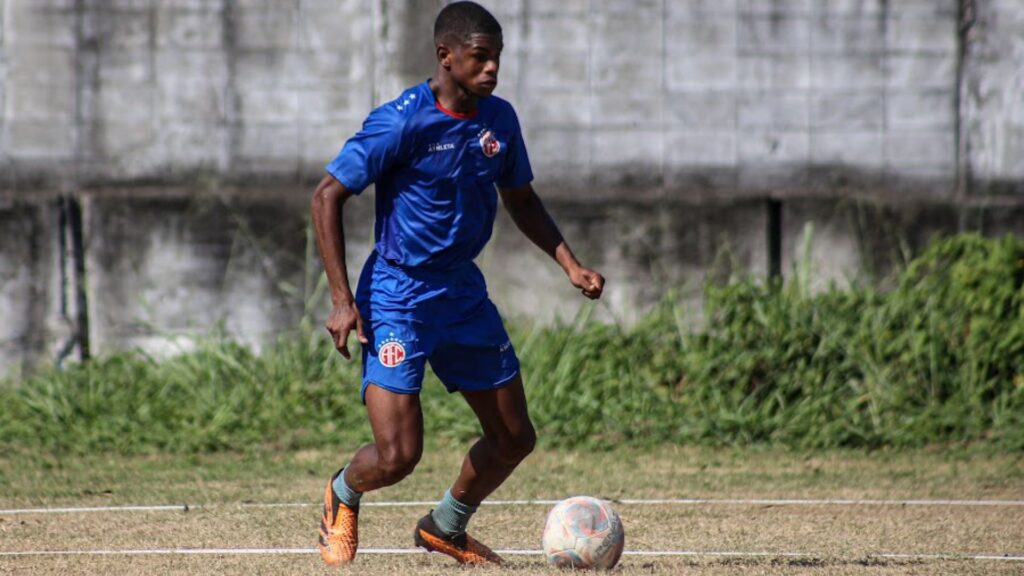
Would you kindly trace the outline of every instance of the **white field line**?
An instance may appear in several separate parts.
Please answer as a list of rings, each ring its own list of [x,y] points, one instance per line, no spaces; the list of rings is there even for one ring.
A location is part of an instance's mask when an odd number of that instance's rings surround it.
[[[869,499],[640,499],[625,498],[612,500],[614,504],[633,505],[679,505],[683,506],[702,505],[777,506],[925,506],[948,507],[971,506],[1008,507],[1024,507],[1024,500],[954,500],[932,499],[891,500]],[[0,515],[120,512],[173,511],[186,512],[190,510],[235,506],[245,508],[280,508],[321,506],[321,503],[301,502],[271,503],[146,505],[0,509]],[[529,499],[525,500],[488,500],[481,504],[490,506],[536,506],[557,504],[558,499]],[[369,507],[415,507],[436,505],[436,501],[365,501],[360,506]]]
[[[152,549],[116,549],[5,551],[0,552],[0,557],[81,556],[192,555],[280,555],[317,554],[318,550],[314,548],[156,548]],[[781,557],[818,558],[817,554],[801,552],[656,550],[628,550],[622,553],[626,556],[651,557],[763,557],[770,558]],[[1024,562],[1024,556],[991,554],[943,553],[868,553],[867,558],[923,560],[962,560]],[[392,555],[421,554],[427,551],[417,548],[361,548],[359,554]],[[498,549],[497,553],[504,555],[542,556],[544,551],[525,549]]]
[[[39,514],[93,513],[98,512],[129,512],[152,511],[187,511],[191,508],[198,508],[187,505],[127,505],[125,506],[70,507],[58,508],[32,508],[0,510],[0,515]]]

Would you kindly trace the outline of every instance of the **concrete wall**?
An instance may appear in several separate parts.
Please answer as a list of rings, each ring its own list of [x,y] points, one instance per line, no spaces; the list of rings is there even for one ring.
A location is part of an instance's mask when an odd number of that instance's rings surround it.
[[[506,31],[499,93],[520,111],[540,190],[577,252],[611,277],[603,317],[629,321],[671,286],[684,285],[693,297],[712,263],[723,258],[757,275],[768,271],[769,197],[782,202],[781,268],[787,272],[799,257],[807,222],[815,228],[811,257],[819,283],[883,274],[932,235],[966,229],[1024,231],[1024,2],[1002,0],[487,0]],[[61,358],[83,311],[95,353],[136,345],[155,352],[191,345],[194,336],[220,329],[253,344],[266,343],[324,301],[316,296],[317,262],[307,242],[307,203],[313,181],[372,107],[432,73],[430,30],[442,0],[0,0],[0,369]],[[496,301],[508,314],[547,318],[572,316],[581,302],[559,271],[501,215],[492,244],[480,259]],[[359,197],[346,214],[353,275],[370,248],[373,202]],[[84,276],[75,272],[66,204],[56,198],[72,199],[83,211]],[[74,285],[81,279],[87,310],[77,310]]]
[[[743,194],[759,191],[822,194],[840,180],[867,193],[914,191],[930,195],[988,191],[990,183],[1003,182],[1000,192],[1021,192],[1016,182],[1024,173],[1021,58],[1024,51],[1024,6],[1014,0],[795,0],[493,1],[487,2],[503,22],[507,44],[499,93],[517,104],[543,181],[559,184],[554,194],[578,195],[596,186],[603,193],[646,195]],[[372,107],[432,72],[431,23],[441,1],[321,0],[3,0],[2,7],[0,154],[6,188],[17,189],[29,184],[181,181],[202,173],[235,179],[313,177]]]
[[[322,169],[323,160],[361,120],[372,103],[373,45],[372,12],[361,9],[360,2],[340,3],[326,0],[297,2],[112,0],[99,2],[63,0],[4,0],[4,56],[7,63],[2,149],[9,186],[41,180],[49,184],[63,177],[77,183],[175,179],[202,173],[237,176],[292,177]]]
[[[1024,70],[1024,3],[1013,0],[975,0],[968,12],[970,27],[965,45],[964,80],[960,87],[963,113],[964,153],[967,175],[973,188],[1018,195],[1024,192]]]
[[[0,202],[0,374],[21,365],[47,361],[50,354],[57,355],[73,330],[72,306],[69,292],[61,281],[60,242],[58,207],[54,200],[37,198],[33,203]]]
[[[99,272],[88,276],[90,324],[93,346],[101,352],[132,345],[157,354],[168,345],[188,349],[197,334],[230,334],[240,341],[256,346],[273,340],[281,330],[296,328],[305,308],[306,201],[299,205],[265,197],[243,197],[232,199],[165,194],[127,197],[120,193],[101,194],[90,197],[86,206],[87,270]]]

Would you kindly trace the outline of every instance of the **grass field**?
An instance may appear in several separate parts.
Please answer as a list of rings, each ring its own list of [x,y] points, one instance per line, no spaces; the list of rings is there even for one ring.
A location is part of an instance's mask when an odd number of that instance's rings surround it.
[[[957,505],[723,503],[721,499],[1024,500],[1024,455],[962,449],[953,451],[803,452],[752,448],[732,450],[669,447],[662,450],[589,452],[545,451],[533,455],[494,499],[556,499],[575,494],[591,494],[614,500],[669,498],[714,499],[704,504],[616,504],[627,530],[627,551],[697,552],[691,556],[626,555],[618,572],[626,574],[1018,574],[1024,571],[1022,562],[965,559],[963,555],[1024,556],[1024,505],[969,506]],[[322,451],[291,453],[218,454],[189,456],[60,458],[21,453],[0,458],[0,551],[257,548],[296,549],[287,554],[87,555],[0,556],[0,573],[35,574],[102,573],[121,574],[330,573],[312,551],[318,517],[316,502],[331,467],[342,458]],[[536,550],[548,505],[510,505],[483,506],[470,527],[477,536],[497,549]],[[451,479],[461,456],[458,447],[434,446],[414,474],[400,485],[368,495],[364,503],[437,500]],[[368,549],[410,548],[412,526],[430,504],[365,507],[361,515],[361,547]],[[417,554],[390,555],[367,553],[341,574],[462,574],[447,558]],[[13,509],[100,506],[189,504],[172,511],[17,512]],[[525,575],[557,573],[539,555],[509,555],[506,572]],[[916,555],[899,559],[885,554]]]

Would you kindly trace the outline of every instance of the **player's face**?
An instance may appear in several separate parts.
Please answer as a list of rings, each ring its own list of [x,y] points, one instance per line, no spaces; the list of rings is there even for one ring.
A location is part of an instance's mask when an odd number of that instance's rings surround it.
[[[500,55],[503,48],[502,35],[486,35],[478,34],[470,37],[469,42],[458,47],[451,53],[451,73],[454,80],[467,91],[479,97],[487,97],[496,89],[500,61]]]

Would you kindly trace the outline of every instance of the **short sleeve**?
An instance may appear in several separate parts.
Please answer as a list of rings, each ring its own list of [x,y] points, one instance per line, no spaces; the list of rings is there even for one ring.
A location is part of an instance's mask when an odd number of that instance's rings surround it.
[[[358,194],[375,181],[394,164],[401,154],[402,144],[403,116],[388,104],[373,110],[364,123],[361,130],[347,141],[335,159],[326,166],[326,170],[352,193]]]
[[[513,127],[508,143],[508,151],[505,157],[505,163],[499,176],[496,181],[499,188],[515,188],[529,183],[534,179],[528,155],[518,119],[514,111],[510,107]]]

